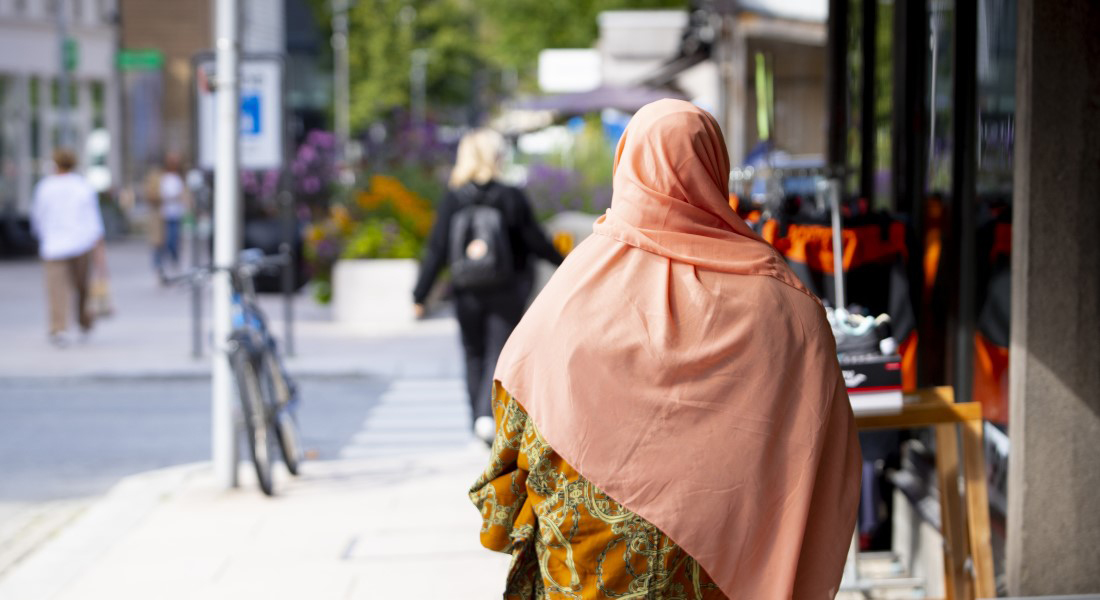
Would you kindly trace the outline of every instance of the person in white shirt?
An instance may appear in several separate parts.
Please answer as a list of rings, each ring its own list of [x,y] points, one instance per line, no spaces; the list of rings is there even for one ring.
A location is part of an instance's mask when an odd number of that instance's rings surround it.
[[[90,271],[94,252],[104,237],[104,227],[96,193],[84,177],[73,171],[76,164],[75,154],[65,149],[57,149],[53,156],[57,172],[40,180],[35,189],[31,214],[32,228],[39,241],[39,253],[43,261],[49,313],[49,333],[51,341],[58,346],[66,345],[67,316],[74,305],[72,296],[75,292],[75,305],[79,327],[84,334],[91,330],[93,321],[88,305]]]
[[[170,154],[165,158],[164,169],[159,175],[156,190],[159,203],[159,215],[163,224],[163,238],[160,245],[155,250],[154,261],[157,272],[163,275],[166,259],[171,262],[173,267],[178,269],[180,260],[179,253],[181,223],[188,209],[188,192],[181,176],[181,162],[178,156]]]

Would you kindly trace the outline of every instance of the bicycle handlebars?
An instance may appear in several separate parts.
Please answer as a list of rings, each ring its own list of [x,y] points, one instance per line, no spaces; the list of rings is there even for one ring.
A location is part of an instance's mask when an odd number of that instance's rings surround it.
[[[261,249],[252,248],[243,250],[240,254],[237,262],[229,266],[222,266],[210,265],[193,268],[179,275],[165,278],[165,284],[174,285],[184,283],[197,283],[214,272],[229,272],[239,277],[250,279],[260,272],[290,266],[290,258],[287,254],[265,255]]]

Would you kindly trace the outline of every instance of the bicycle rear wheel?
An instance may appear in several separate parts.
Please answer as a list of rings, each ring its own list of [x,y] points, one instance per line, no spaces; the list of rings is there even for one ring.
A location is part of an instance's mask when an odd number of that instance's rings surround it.
[[[284,375],[276,358],[271,350],[266,350],[264,357],[264,379],[269,398],[273,401],[271,406],[274,416],[274,430],[287,469],[293,475],[298,475],[302,454],[301,440],[297,423],[291,408],[295,391]]]
[[[272,443],[268,415],[262,395],[260,379],[246,349],[240,347],[231,353],[231,364],[238,386],[243,418],[250,454],[257,476],[260,487],[264,494],[270,496],[274,495],[272,465]]]

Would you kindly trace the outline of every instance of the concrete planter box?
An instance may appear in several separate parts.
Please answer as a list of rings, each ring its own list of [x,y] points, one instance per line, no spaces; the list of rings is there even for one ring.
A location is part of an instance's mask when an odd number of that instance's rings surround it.
[[[339,260],[334,266],[332,276],[332,314],[335,321],[345,325],[365,326],[409,324],[414,321],[412,294],[418,272],[418,262],[413,259],[365,259],[361,260]]]

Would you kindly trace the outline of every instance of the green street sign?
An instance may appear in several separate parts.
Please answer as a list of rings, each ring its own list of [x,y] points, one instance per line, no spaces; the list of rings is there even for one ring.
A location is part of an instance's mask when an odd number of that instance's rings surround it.
[[[66,72],[72,72],[76,70],[79,62],[79,46],[77,40],[71,37],[66,37],[63,42],[62,51],[62,59],[63,67]]]
[[[117,55],[116,60],[116,64],[120,70],[158,70],[162,68],[164,63],[164,55],[160,50],[153,49],[137,50],[120,50]]]

